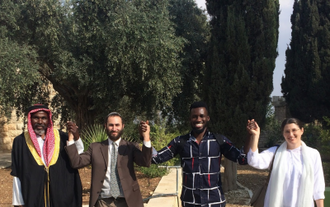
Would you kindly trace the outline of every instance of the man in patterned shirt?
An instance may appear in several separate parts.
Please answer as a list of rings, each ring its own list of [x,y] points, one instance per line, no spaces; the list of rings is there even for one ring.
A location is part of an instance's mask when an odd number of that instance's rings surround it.
[[[183,207],[224,207],[226,202],[222,188],[220,170],[222,154],[229,160],[243,164],[248,164],[244,153],[243,155],[237,148],[236,149],[227,138],[221,135],[217,135],[207,130],[207,124],[210,119],[208,112],[207,105],[203,102],[194,102],[190,108],[190,121],[192,130],[189,134],[177,137],[171,141],[168,145],[158,152],[153,158],[152,162],[156,164],[167,161],[179,154],[181,159],[181,164],[183,171],[183,178],[181,199]]]

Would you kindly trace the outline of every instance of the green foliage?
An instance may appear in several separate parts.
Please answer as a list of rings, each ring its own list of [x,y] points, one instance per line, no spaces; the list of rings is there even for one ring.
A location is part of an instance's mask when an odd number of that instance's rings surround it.
[[[160,125],[154,124],[151,125],[151,130],[150,134],[152,146],[158,151],[165,147],[171,140],[178,136],[179,136],[179,132],[169,133],[167,133],[168,129],[166,125],[166,120],[160,120]],[[139,167],[140,171],[144,173],[146,175],[151,178],[165,175],[167,172],[166,168],[160,168],[157,166],[173,166],[178,165],[180,164],[180,160],[178,156],[166,162],[156,165],[157,164],[152,164],[149,168],[143,167]]]
[[[309,146],[318,149],[321,154],[322,158],[325,159],[330,160],[330,128],[329,130],[330,123],[330,119],[327,117],[323,117],[323,127],[321,123],[314,122],[309,124],[304,127],[304,133],[302,137],[302,140]]]
[[[84,149],[87,150],[90,144],[94,142],[101,142],[109,138],[105,130],[104,125],[94,124],[87,127],[82,131],[81,135],[84,145]],[[135,142],[139,140],[138,128],[137,124],[131,123],[133,124],[125,124],[124,132],[122,138],[126,140],[131,142]]]
[[[130,123],[126,123],[125,125],[123,137],[126,140],[132,142],[141,142],[140,140],[140,136],[138,130],[138,126],[140,125],[132,122]]]
[[[81,134],[81,137],[84,144],[84,149],[87,150],[90,144],[96,142],[101,142],[107,139],[108,137],[106,133],[105,129],[103,125],[94,124],[84,129]]]
[[[175,25],[175,34],[180,37],[182,37],[186,40],[182,51],[179,56],[182,60],[182,65],[179,69],[182,83],[180,92],[173,99],[172,107],[166,110],[166,114],[169,118],[170,124],[174,119],[177,127],[183,129],[187,129],[188,125],[188,118],[190,104],[201,98],[202,90],[203,78],[205,71],[205,63],[207,55],[207,49],[210,33],[210,27],[205,14],[196,4],[194,0],[170,0],[169,8],[169,12],[171,16],[171,20]]]
[[[181,80],[178,68],[182,67],[179,55],[183,46],[183,38],[176,36],[168,11],[168,1],[148,0],[76,0],[61,2],[57,0],[5,0],[0,2],[1,12],[0,16],[1,26],[7,32],[1,32],[6,37],[21,47],[26,45],[35,50],[37,65],[30,69],[38,69],[32,71],[35,88],[40,89],[49,81],[58,93],[52,103],[64,120],[69,116],[76,121],[81,129],[100,120],[111,111],[125,111],[125,117],[128,122],[133,120],[136,114],[148,114],[151,118],[156,108],[158,109],[171,106],[173,97],[180,91]],[[26,87],[25,93],[19,93],[18,100],[26,105],[35,102],[50,102],[40,90],[30,90]],[[17,99],[11,92],[1,97],[4,103]],[[19,76],[27,83],[30,76]],[[11,82],[14,86],[20,82]]]
[[[330,19],[329,15],[330,5],[330,1],[321,1],[295,0],[293,7],[293,13],[291,17],[292,29],[292,36],[290,45],[287,49],[286,54],[285,77],[282,78],[282,91],[288,105],[291,115],[298,118],[306,123],[310,123],[316,120],[321,121],[323,116],[330,117],[330,75],[329,71],[330,63]]]
[[[149,178],[160,177],[164,176],[164,175],[168,174],[168,170],[165,168],[159,168],[158,165],[155,165],[153,164],[149,167],[140,167],[138,168],[140,172],[141,172]]]
[[[247,135],[245,130],[247,120],[253,118],[263,127],[268,105],[270,101],[269,97],[273,89],[273,73],[275,66],[275,60],[277,56],[278,26],[279,28],[279,0],[232,1],[207,0],[207,8],[211,18],[211,39],[209,47],[204,84],[204,100],[208,103],[211,120],[211,130],[225,135],[235,143],[238,147],[242,145]]]
[[[5,0],[0,3],[0,65],[0,114],[11,112],[13,108],[17,109],[18,115],[21,115],[25,108],[31,105],[31,103],[42,102],[49,99],[43,98],[50,94],[46,87],[49,83],[43,78],[41,78],[38,72],[37,55],[35,48],[26,44],[20,44],[11,39],[12,30],[19,28],[15,19],[20,13],[15,9],[15,5],[13,1]]]
[[[164,119],[160,124],[160,125],[155,124],[151,126],[151,130],[150,135],[152,144],[154,148],[158,151],[165,147],[171,140],[180,135],[181,134],[177,131],[168,133],[169,130],[166,125],[166,121]],[[162,165],[171,166],[178,165],[180,162],[179,158],[177,157],[174,158],[166,162],[161,164]]]

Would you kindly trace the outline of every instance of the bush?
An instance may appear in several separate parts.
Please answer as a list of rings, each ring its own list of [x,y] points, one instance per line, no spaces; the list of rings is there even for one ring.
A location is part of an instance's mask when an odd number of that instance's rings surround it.
[[[161,150],[162,148],[166,147],[169,142],[176,137],[179,136],[179,132],[174,132],[168,133],[166,132],[170,130],[167,130],[166,126],[166,122],[164,121],[159,125],[155,124],[151,124],[151,130],[150,134],[152,145],[157,151]],[[144,174],[150,178],[154,177],[163,176],[168,172],[167,169],[163,168],[158,168],[159,165],[164,166],[170,166],[179,165],[181,160],[177,157],[174,158],[166,162],[159,164],[160,165],[152,164],[149,168],[143,167],[139,167],[139,170],[144,173]]]
[[[84,145],[84,149],[87,150],[90,144],[94,142],[100,142],[105,140],[109,137],[108,136],[103,125],[95,124],[86,128],[81,134],[81,136],[83,140]],[[137,124],[132,123],[132,124],[125,125],[124,132],[122,138],[128,141],[133,142],[138,141],[139,139],[138,128]]]
[[[84,144],[84,149],[87,150],[90,144],[96,142],[100,142],[106,140],[108,137],[106,133],[105,129],[103,125],[99,125],[95,124],[86,128],[81,134],[82,140]]]
[[[123,135],[123,139],[124,139],[131,142],[141,142],[140,140],[140,136],[138,130],[138,125],[140,124],[136,123],[129,123],[125,124],[125,126]]]
[[[168,172],[169,171],[165,168],[158,168],[158,165],[156,165],[152,164],[149,168],[147,167],[139,167],[139,171],[141,172],[149,178],[160,177],[161,177],[167,174]]]

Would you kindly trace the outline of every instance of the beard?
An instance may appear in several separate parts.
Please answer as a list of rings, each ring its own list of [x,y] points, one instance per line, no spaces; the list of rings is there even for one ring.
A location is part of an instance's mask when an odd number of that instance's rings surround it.
[[[205,125],[202,129],[198,129],[194,127],[192,127],[192,130],[194,134],[199,134],[203,133],[206,127]]]
[[[113,141],[115,141],[119,139],[122,135],[124,131],[124,129],[121,130],[116,133],[119,133],[115,136],[111,134],[112,132],[113,131],[108,131],[107,129],[107,134],[109,138]]]
[[[40,136],[44,135],[46,131],[43,129],[39,129],[41,130],[36,129],[35,131],[34,129],[35,134]]]
[[[35,125],[34,126],[34,130],[35,134],[41,136],[45,134],[46,132],[46,126],[43,124],[37,124]],[[40,126],[44,127],[42,129],[38,129],[36,128]]]

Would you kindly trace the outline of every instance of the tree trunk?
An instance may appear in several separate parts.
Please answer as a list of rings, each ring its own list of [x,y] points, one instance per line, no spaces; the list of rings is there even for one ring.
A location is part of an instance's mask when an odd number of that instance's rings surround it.
[[[93,112],[89,112],[85,110],[77,110],[76,115],[77,116],[76,119],[77,119],[76,122],[79,127],[79,129],[80,131],[89,126],[93,124],[94,124],[94,118],[95,116]],[[99,123],[102,124],[104,123]]]
[[[94,124],[96,111],[94,110],[89,110],[91,107],[88,101],[83,98],[81,98],[77,105],[75,112],[76,112],[76,122],[79,127],[80,132],[81,131],[85,128],[93,124]],[[102,124],[104,123],[99,123]]]
[[[237,188],[237,163],[231,161],[225,158],[223,164],[224,162],[224,169],[225,167],[224,173],[224,177],[223,188],[224,192],[227,192],[232,190],[236,190]]]

